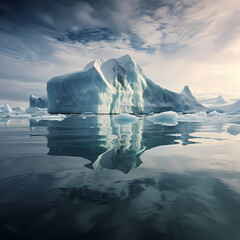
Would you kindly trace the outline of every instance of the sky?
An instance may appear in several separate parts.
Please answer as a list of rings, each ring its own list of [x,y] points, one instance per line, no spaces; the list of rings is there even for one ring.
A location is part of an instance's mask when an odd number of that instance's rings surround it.
[[[46,84],[49,79],[55,76],[82,70],[84,66],[91,61],[98,58],[114,58],[128,54],[140,64],[146,76],[161,86],[173,91],[180,92],[185,85],[189,86],[195,96],[202,98],[214,97],[220,95],[227,97],[236,98],[240,97],[240,0],[235,0],[104,0],[0,0],[0,103],[8,103],[12,106],[22,106],[27,107],[30,94],[38,96],[46,95]]]

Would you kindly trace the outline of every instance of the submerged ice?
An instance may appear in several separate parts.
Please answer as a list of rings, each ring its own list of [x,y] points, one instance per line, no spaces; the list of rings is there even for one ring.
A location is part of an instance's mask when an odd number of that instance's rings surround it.
[[[113,58],[105,61],[101,59],[93,61],[86,66],[83,71],[53,78],[49,80],[47,85],[48,101],[48,113],[81,113],[86,112],[114,114],[119,113],[141,113],[160,112],[169,110],[182,111],[197,111],[205,109],[193,96],[187,86],[181,93],[176,93],[163,88],[153,82],[145,76],[141,68],[128,54],[119,58]]]

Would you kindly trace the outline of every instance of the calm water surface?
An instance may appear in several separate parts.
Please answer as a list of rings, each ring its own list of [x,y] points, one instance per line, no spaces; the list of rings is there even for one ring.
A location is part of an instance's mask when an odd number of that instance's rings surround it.
[[[11,120],[7,119],[0,121],[0,239],[21,239],[25,240],[56,239],[101,239],[108,240],[137,239],[192,240],[219,239],[240,240],[240,134],[230,135],[226,129],[233,124],[219,123],[206,124],[194,122],[183,122],[173,127],[152,124],[141,115],[137,123],[130,125],[117,125],[110,116],[89,116],[85,119],[79,116],[71,116],[61,121]]]

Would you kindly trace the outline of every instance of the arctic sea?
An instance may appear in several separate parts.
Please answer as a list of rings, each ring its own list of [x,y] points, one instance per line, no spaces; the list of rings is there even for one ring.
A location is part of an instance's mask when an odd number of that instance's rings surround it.
[[[166,126],[151,123],[145,116],[138,116],[138,121],[132,124],[120,125],[113,121],[113,116],[105,115],[73,115],[61,120],[14,119],[2,118],[0,122],[0,239],[6,240],[11,239],[31,240],[64,239],[133,240],[137,239],[192,240],[240,240],[240,121],[234,121],[181,121],[175,126]]]

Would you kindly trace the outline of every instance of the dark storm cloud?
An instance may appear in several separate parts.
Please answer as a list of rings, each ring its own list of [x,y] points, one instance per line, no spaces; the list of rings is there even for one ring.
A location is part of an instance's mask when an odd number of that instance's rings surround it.
[[[120,40],[125,42],[132,48],[138,50],[153,52],[156,47],[148,46],[144,46],[145,41],[131,30],[131,24],[134,25],[133,21],[142,13],[142,4],[149,13],[151,4],[145,5],[144,1],[134,0],[130,1],[104,0],[95,1],[91,0],[80,1],[76,0],[53,0],[49,1],[45,0],[34,1],[30,0],[15,0],[7,1],[3,0],[0,4],[0,9],[1,13],[0,20],[0,24],[1,44],[0,51],[14,58],[18,58],[30,61],[37,59],[47,59],[51,58],[53,50],[46,39],[46,36],[62,41],[69,42],[80,42],[84,44],[91,42],[106,41],[112,42]],[[121,34],[127,34],[124,36]]]
[[[3,13],[1,19],[3,23],[7,23],[11,26],[18,27],[36,26],[44,28],[49,31],[63,31],[77,29],[99,27],[107,27],[117,32],[125,23],[119,24],[116,20],[113,13],[118,11],[116,4],[116,1],[110,1],[104,0],[95,1],[87,0],[89,1],[65,0],[53,0],[49,1],[43,0],[36,1],[26,0],[15,0],[11,1],[2,1],[0,11]]]

